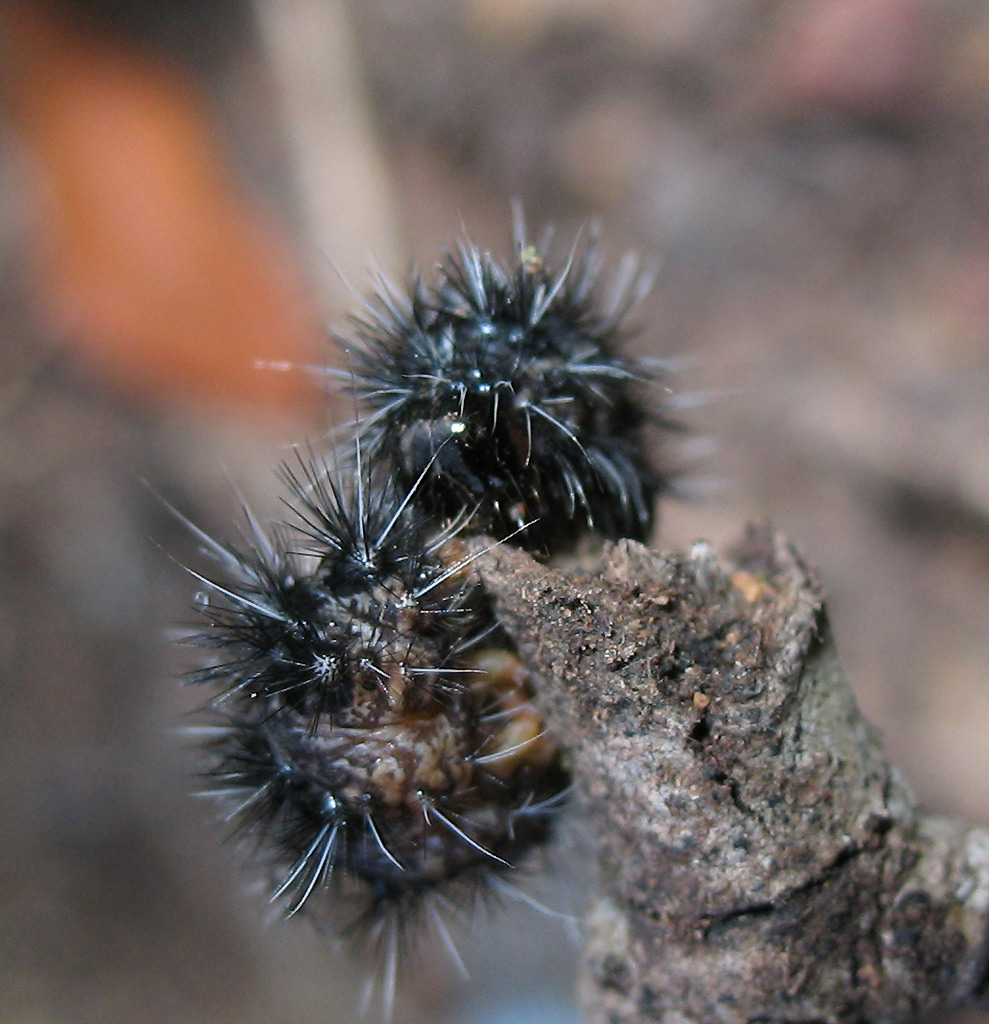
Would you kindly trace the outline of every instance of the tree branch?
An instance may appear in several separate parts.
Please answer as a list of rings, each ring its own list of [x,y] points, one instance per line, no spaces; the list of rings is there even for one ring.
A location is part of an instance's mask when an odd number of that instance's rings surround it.
[[[577,788],[600,844],[603,884],[591,912],[580,987],[589,1024],[662,1021],[666,1024],[906,1021],[940,1006],[985,999],[989,991],[989,831],[919,810],[859,711],[835,652],[818,585],[790,544],[764,530],[753,529],[724,561],[700,543],[687,556],[655,554],[630,541],[609,548],[599,575],[563,574],[503,545],[477,561],[504,622],[538,681],[539,696],[552,728],[572,752]]]

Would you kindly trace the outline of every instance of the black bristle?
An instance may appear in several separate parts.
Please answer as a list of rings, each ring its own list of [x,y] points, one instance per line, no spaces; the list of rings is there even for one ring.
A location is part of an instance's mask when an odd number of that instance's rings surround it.
[[[646,449],[649,432],[672,425],[648,401],[659,370],[625,353],[628,314],[646,281],[631,260],[609,282],[593,238],[577,240],[563,264],[551,271],[541,248],[530,245],[518,217],[513,261],[506,265],[467,241],[446,255],[432,286],[414,274],[407,292],[383,283],[358,320],[348,376],[362,413],[353,424],[352,445],[332,468],[310,450],[282,469],[290,521],[269,528],[247,514],[248,527],[239,546],[221,544],[189,524],[219,568],[214,576],[192,573],[206,588],[198,609],[205,621],[190,641],[210,654],[188,678],[211,689],[205,730],[207,792],[221,800],[234,833],[269,870],[271,899],[291,915],[299,912],[364,935],[381,955],[385,1016],[393,994],[398,950],[414,922],[428,918],[452,950],[438,906],[456,910],[496,887],[550,837],[570,784],[565,758],[533,704],[533,688],[474,571],[469,538],[482,532],[547,557],[572,552],[586,539],[648,538],[667,476]]]
[[[347,487],[321,461],[302,457],[284,472],[296,521],[267,532],[251,519],[250,542],[242,552],[207,540],[209,550],[224,568],[222,581],[196,575],[211,591],[200,610],[207,624],[191,641],[217,653],[191,680],[221,688],[209,705],[208,792],[225,800],[236,834],[257,846],[271,866],[273,895],[291,912],[327,914],[329,891],[358,904],[356,917],[371,920],[385,908],[408,907],[442,889],[513,868],[529,849],[545,840],[568,779],[555,743],[544,736],[519,667],[452,530],[438,531],[405,495],[385,486],[370,491],[362,474]],[[529,728],[519,749],[508,723]],[[507,667],[491,660],[491,644],[501,645]]]
[[[358,400],[368,413],[355,424],[368,460],[407,487],[423,477],[414,499],[431,515],[444,520],[466,515],[472,530],[502,538],[528,523],[515,542],[538,553],[553,555],[572,549],[583,536],[647,539],[664,477],[644,452],[646,426],[661,419],[646,412],[644,390],[656,371],[621,352],[629,307],[635,303],[643,275],[632,273],[612,281],[610,298],[603,295],[598,251],[593,241],[577,242],[561,268],[552,272],[518,229],[515,260],[507,266],[469,242],[447,256],[432,287],[414,273],[407,296],[384,286],[355,325],[360,344],[348,346]]]

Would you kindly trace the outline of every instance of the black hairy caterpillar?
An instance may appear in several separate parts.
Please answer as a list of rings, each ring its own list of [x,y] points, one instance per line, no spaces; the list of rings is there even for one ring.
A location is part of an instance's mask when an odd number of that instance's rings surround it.
[[[451,671],[458,646],[469,644],[479,615],[478,588],[444,562],[438,553],[455,531],[440,533],[415,517],[408,501],[386,485],[369,492],[361,482],[352,497],[345,494],[329,469],[299,457],[298,469],[284,468],[296,523],[290,529],[305,550],[295,551],[284,528],[269,536],[259,524],[251,520],[251,546],[244,552],[210,542],[210,550],[233,576],[230,588],[203,579],[226,603],[209,605],[212,629],[198,638],[200,644],[231,653],[192,674],[193,681],[227,683],[227,694],[242,692],[251,699],[274,698],[308,717],[314,730],[322,714],[352,709],[361,691],[386,686],[396,699],[411,700],[430,688],[423,677],[442,678]],[[399,674],[381,666],[400,664]],[[303,557],[315,564],[304,568]]]
[[[206,588],[199,608],[206,623],[191,640],[210,655],[189,679],[214,689],[200,733],[205,744],[207,792],[223,801],[233,830],[269,868],[271,900],[287,913],[354,927],[380,954],[386,1018],[389,1014],[400,948],[414,920],[426,916],[457,960],[438,907],[458,909],[487,892],[516,893],[504,879],[551,837],[570,782],[564,756],[533,705],[530,680],[482,590],[466,538],[482,532],[548,556],[572,552],[584,538],[648,538],[657,498],[670,482],[644,450],[650,426],[673,426],[643,403],[646,385],[657,380],[660,365],[621,354],[626,318],[647,283],[630,259],[604,289],[596,241],[578,239],[560,268],[550,271],[542,255],[549,243],[531,247],[517,212],[514,262],[506,266],[468,241],[448,254],[432,287],[414,274],[408,294],[384,282],[359,319],[349,371],[323,371],[349,381],[361,411],[334,469],[309,452],[283,471],[290,522],[267,528],[249,514],[240,546],[222,544],[192,527],[221,571],[214,577],[192,573]]]
[[[520,213],[515,215],[515,261],[507,266],[468,241],[445,255],[436,285],[428,286],[414,272],[407,294],[385,281],[355,321],[358,344],[348,345],[354,390],[368,414],[354,425],[371,462],[407,487],[423,476],[414,498],[430,515],[443,520],[468,515],[471,530],[502,537],[530,522],[515,542],[546,556],[573,549],[582,536],[646,540],[652,527],[655,502],[666,481],[643,451],[648,422],[669,423],[647,412],[640,393],[644,383],[656,377],[656,366],[620,354],[626,317],[647,286],[646,279],[629,259],[612,281],[608,298],[601,295],[601,258],[593,237],[585,245],[578,239],[560,270],[550,271],[539,248],[528,245]]]
[[[399,935],[416,913],[426,908],[439,929],[444,928],[429,898],[456,890],[475,894],[517,866],[530,850],[547,839],[570,782],[559,749],[533,707],[527,674],[494,621],[456,524],[440,530],[420,513],[407,493],[383,484],[369,489],[358,451],[352,487],[311,455],[284,472],[295,520],[268,530],[249,515],[242,547],[226,546],[195,530],[223,574],[216,581],[194,572],[207,589],[199,608],[207,623],[191,641],[214,652],[208,663],[190,674],[192,681],[219,688],[208,708],[210,724],[198,730],[205,740],[207,792],[223,801],[236,835],[250,842],[271,868],[271,898],[289,913],[339,920],[339,904],[353,908],[351,915],[384,953],[386,1003],[391,999]]]

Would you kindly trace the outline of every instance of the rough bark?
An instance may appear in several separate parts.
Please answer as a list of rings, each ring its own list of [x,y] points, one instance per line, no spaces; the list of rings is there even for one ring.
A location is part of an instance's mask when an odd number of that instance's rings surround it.
[[[908,1021],[940,1006],[983,999],[989,989],[987,950],[989,911],[989,831],[919,810],[859,711],[835,652],[819,587],[790,545],[765,530],[752,530],[732,554],[721,561],[707,544],[696,544],[688,555],[656,554],[630,541],[610,547],[597,575],[557,572],[508,547],[494,548],[477,562],[503,621],[538,679],[540,699],[552,727],[572,751],[578,792],[599,842],[603,882],[589,916],[581,989],[588,1023],[732,1024]]]

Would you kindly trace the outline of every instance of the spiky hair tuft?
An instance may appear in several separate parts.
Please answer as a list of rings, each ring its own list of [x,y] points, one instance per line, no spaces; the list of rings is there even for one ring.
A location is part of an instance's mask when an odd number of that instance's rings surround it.
[[[222,800],[236,835],[256,847],[272,873],[272,898],[287,909],[329,918],[335,904],[356,904],[355,916],[372,932],[378,920],[399,921],[431,897],[511,871],[529,850],[546,840],[569,781],[560,753],[532,705],[529,678],[496,624],[454,527],[437,531],[404,493],[385,487],[371,491],[359,465],[350,487],[319,460],[303,456],[284,472],[295,520],[272,532],[249,516],[243,548],[233,549],[196,531],[222,570],[218,580],[194,573],[207,589],[199,608],[207,623],[190,639],[214,654],[190,679],[220,688],[207,707],[209,723],[199,731],[205,740],[207,793]]]
[[[530,523],[515,542],[548,556],[571,549],[587,533],[608,539],[647,539],[664,478],[645,450],[649,423],[663,424],[662,417],[647,412],[643,392],[658,372],[655,366],[622,353],[629,314],[648,282],[630,258],[602,284],[602,259],[594,238],[578,238],[561,267],[551,270],[541,248],[528,243],[520,216],[516,219],[514,259],[507,265],[467,240],[447,255],[432,286],[415,273],[406,292],[384,281],[355,323],[356,344],[347,344],[356,395],[364,411],[355,426],[369,460],[406,486],[423,477],[414,499],[432,516],[445,520],[467,515],[471,529],[502,537]]]

